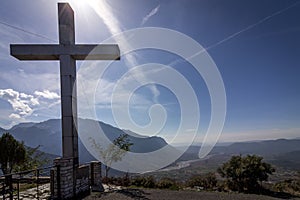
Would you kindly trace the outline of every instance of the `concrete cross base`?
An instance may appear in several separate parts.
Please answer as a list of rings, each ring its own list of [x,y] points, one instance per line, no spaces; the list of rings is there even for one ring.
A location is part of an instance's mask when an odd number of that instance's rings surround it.
[[[104,192],[105,190],[102,184],[101,179],[102,178],[101,173],[101,162],[95,161],[91,162],[89,165],[85,165],[77,166],[76,163],[76,158],[58,158],[54,160],[55,167],[51,171],[51,199],[76,199],[74,198],[80,199],[90,194],[90,188],[96,192]]]
[[[89,165],[83,165],[78,167],[76,163],[76,158],[58,158],[54,160],[55,167],[51,171],[51,199],[72,199],[81,197],[90,194],[89,173]]]
[[[54,160],[54,163],[55,167],[53,170],[51,174],[51,184],[52,188],[51,189],[52,193],[51,195],[53,199],[68,199],[72,198],[76,196],[76,170],[74,164],[74,159],[72,158],[58,158]]]

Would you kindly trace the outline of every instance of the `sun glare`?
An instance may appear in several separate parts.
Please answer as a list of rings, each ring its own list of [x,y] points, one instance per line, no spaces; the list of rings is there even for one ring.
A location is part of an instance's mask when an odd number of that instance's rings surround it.
[[[67,0],[68,3],[73,7],[80,8],[78,9],[83,9],[85,7],[89,6],[89,0]]]

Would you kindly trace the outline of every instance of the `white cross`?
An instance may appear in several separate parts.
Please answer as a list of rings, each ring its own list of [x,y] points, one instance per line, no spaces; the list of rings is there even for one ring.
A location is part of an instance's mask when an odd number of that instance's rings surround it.
[[[77,115],[76,78],[76,60],[120,60],[120,51],[118,45],[113,45],[109,44],[103,45],[76,45],[75,42],[74,17],[74,12],[68,3],[58,3],[59,35],[59,44],[37,45],[16,45],[14,44],[10,45],[11,51],[11,55],[20,60],[60,60],[61,99],[62,127],[62,140],[63,158],[73,158],[75,164],[78,164],[78,148]]]

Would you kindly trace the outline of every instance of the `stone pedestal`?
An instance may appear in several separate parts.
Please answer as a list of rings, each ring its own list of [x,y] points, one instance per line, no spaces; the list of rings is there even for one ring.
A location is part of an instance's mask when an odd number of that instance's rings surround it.
[[[76,175],[74,167],[74,159],[72,158],[59,158],[54,160],[54,167],[51,173],[51,186],[52,186],[51,190],[52,194],[51,195],[53,199],[70,199],[76,196]]]
[[[90,171],[90,165],[83,165],[78,167],[76,163],[76,159],[72,158],[59,158],[54,160],[54,167],[51,171],[51,199],[79,199],[90,194],[90,185],[89,181]]]
[[[101,162],[96,161],[92,161],[90,164],[90,171],[91,185],[92,191],[100,192],[104,192],[104,187],[103,187],[101,179],[102,179],[101,170]]]

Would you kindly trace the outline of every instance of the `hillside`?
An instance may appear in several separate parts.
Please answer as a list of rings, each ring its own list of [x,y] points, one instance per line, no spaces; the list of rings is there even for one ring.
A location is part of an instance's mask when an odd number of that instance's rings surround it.
[[[31,147],[35,147],[41,144],[40,150],[47,153],[57,155],[61,155],[62,148],[61,129],[61,121],[58,119],[53,119],[38,123],[22,123],[15,126],[8,130],[16,139],[20,141],[24,141],[25,145]],[[90,132],[94,131],[93,127],[101,125],[100,126],[105,134],[111,141],[118,137],[120,134],[129,133],[133,133],[129,137],[130,141],[134,144],[131,149],[132,152],[142,153],[154,151],[159,149],[163,147],[167,144],[163,138],[157,137],[147,137],[141,136],[136,133],[125,131],[104,123],[98,121],[85,119],[79,119],[78,125],[80,134],[84,136]],[[85,147],[79,137],[79,152],[80,162],[83,163],[93,160],[95,160]]]
[[[8,132],[6,130],[0,127],[0,135],[1,137],[3,133]]]
[[[271,181],[286,180],[284,179],[293,178],[299,169],[300,163],[300,139],[279,139],[277,140],[251,142],[244,142],[234,143],[227,146],[215,146],[211,153],[205,159],[198,159],[198,153],[201,146],[190,146],[184,154],[172,165],[164,169],[157,172],[149,173],[157,178],[164,177],[174,178],[178,180],[185,180],[194,175],[199,174],[203,174],[209,172],[215,172],[219,166],[230,159],[234,155],[239,155],[254,154],[262,156],[265,162],[272,164],[276,169],[275,175],[271,176]]]
[[[251,142],[238,142],[230,144],[226,146],[220,146],[216,145],[210,153],[210,155],[221,154],[226,154],[230,155],[235,154],[254,154],[259,155],[265,157],[270,157],[279,155],[284,154],[295,151],[300,151],[300,139],[278,139],[276,140],[271,140]],[[185,155],[187,157],[192,157],[195,159],[201,147],[202,146],[191,146],[186,150]]]
[[[188,171],[193,171],[194,174],[198,170],[204,172],[214,170],[233,155],[237,155],[256,154],[264,157],[264,159],[282,170],[299,170],[300,162],[300,139],[280,139],[276,140],[261,141],[249,142],[241,142],[229,144],[228,146],[215,146],[210,154],[204,159],[198,159],[198,153],[201,146],[190,146],[187,150],[174,164],[169,166],[170,168],[164,169],[162,172],[174,175],[175,176],[179,173],[184,174]],[[39,123],[23,123],[15,126],[8,130],[0,129],[3,132],[10,132],[17,139],[24,142],[28,147],[34,147],[41,145],[40,150],[53,155],[61,155],[61,123],[59,119],[53,119]],[[79,119],[79,131],[82,137],[88,136],[90,132],[94,132],[94,128],[100,126],[107,138],[111,141],[120,135],[125,133],[129,134],[130,141],[134,144],[131,149],[132,152],[140,153],[151,152],[159,149],[167,145],[164,139],[157,137],[145,137],[127,130],[122,130],[107,124],[98,121],[86,119]],[[85,163],[95,159],[85,147],[79,138],[79,152],[80,162]],[[186,167],[186,171],[182,169]]]
[[[274,156],[279,154],[283,154],[291,152],[300,150],[300,140],[298,139],[279,139],[275,140],[262,141],[254,142],[244,142],[234,143],[226,147],[220,147],[216,148],[211,152],[213,153],[217,153],[236,154],[253,154],[270,157],[270,156]]]

